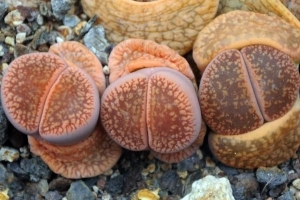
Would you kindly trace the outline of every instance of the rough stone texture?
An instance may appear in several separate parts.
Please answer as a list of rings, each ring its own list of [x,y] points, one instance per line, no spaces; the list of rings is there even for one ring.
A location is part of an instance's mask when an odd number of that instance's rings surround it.
[[[16,161],[15,162],[9,163],[7,164],[7,168],[11,171],[18,177],[22,179],[26,179],[27,180],[29,179],[28,172],[24,170],[24,169],[20,167],[20,162]]]
[[[85,46],[93,52],[101,62],[103,65],[107,64],[108,60],[109,52],[105,51],[111,46],[108,42],[105,37],[105,33],[103,27],[99,25],[97,25],[90,29],[83,39]]]
[[[282,170],[276,167],[267,168],[265,167],[261,167],[257,169],[256,173],[257,181],[261,183],[267,184],[267,186],[271,189],[276,187],[286,182],[287,180],[287,174]]]
[[[173,195],[182,195],[183,187],[183,185],[179,177],[179,176],[176,171],[172,170],[169,170],[161,176],[158,180],[158,181],[160,188],[169,192]]]
[[[74,3],[73,0],[51,0],[52,10],[53,8],[53,14],[57,19],[62,20],[64,16],[71,8],[73,3]]]
[[[294,200],[293,195],[290,191],[288,191],[286,192],[280,196],[279,195],[278,200]]]
[[[91,191],[83,181],[79,180],[72,183],[70,188],[69,189],[66,194],[67,199],[70,200],[94,200],[95,198],[95,197]]]
[[[61,195],[56,191],[50,191],[48,192],[47,192],[45,196],[45,200],[60,200],[64,197]]]
[[[233,195],[235,198],[236,199],[245,199],[243,198],[249,199],[254,198],[256,195],[257,189],[259,186],[259,184],[255,178],[254,173],[245,173],[241,174],[234,176],[235,181],[231,181],[231,183],[233,182],[232,186],[233,190]]]
[[[223,200],[234,200],[230,183],[229,183],[228,179],[224,178],[217,178],[213,176],[209,175],[193,183],[191,193],[187,195],[183,198],[180,200],[190,200],[201,199],[218,200],[222,199]]]
[[[46,164],[42,161],[40,157],[32,157],[34,158],[26,159],[22,159],[20,163],[21,168],[30,174],[30,180],[34,182],[38,182],[40,179],[41,178],[46,179],[46,180],[50,178],[53,173]]]
[[[119,193],[121,192],[123,188],[124,180],[123,175],[118,175],[118,176],[111,178],[107,183],[106,187],[105,187],[108,192],[114,195]]]
[[[49,185],[47,181],[48,180],[42,179],[41,179],[38,184],[38,189],[39,193],[41,196],[45,196],[49,189]]]

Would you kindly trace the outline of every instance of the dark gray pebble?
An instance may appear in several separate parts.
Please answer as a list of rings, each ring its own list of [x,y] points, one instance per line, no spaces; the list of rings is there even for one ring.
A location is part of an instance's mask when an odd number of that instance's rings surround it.
[[[11,171],[18,177],[24,180],[29,179],[29,175],[27,171],[25,171],[22,167],[21,169],[20,162],[18,161],[14,161],[16,162],[12,162],[7,164],[7,168]]]
[[[261,167],[257,169],[256,173],[257,181],[264,184],[268,184],[266,185],[271,189],[277,186],[286,182],[287,180],[287,174],[282,170],[276,167],[269,168],[263,167]]]
[[[73,3],[72,2],[74,1],[70,0],[51,0],[51,3],[54,17],[58,19],[58,20],[62,20],[65,14],[67,14],[67,13],[71,8]]]
[[[115,195],[121,193],[123,188],[124,183],[124,179],[123,175],[120,175],[116,176],[108,180],[106,185],[105,188],[108,192],[109,193],[113,195]]]
[[[285,183],[280,185],[279,185],[274,188],[270,189],[270,191],[268,193],[269,196],[275,198],[276,198],[286,190],[286,188],[287,188]]]
[[[94,194],[91,191],[88,187],[83,181],[79,180],[72,183],[69,189],[66,194],[67,199],[70,200],[94,200],[95,198]]]
[[[2,19],[4,15],[8,8],[8,6],[6,2],[4,1],[0,1],[0,21]]]
[[[279,196],[277,200],[294,200],[293,194],[289,191],[286,191],[285,193],[280,196]]]
[[[107,64],[108,58],[108,53],[106,52],[106,48],[109,48],[110,44],[108,42],[105,37],[105,33],[103,27],[99,25],[96,25],[88,31],[86,35],[84,36],[83,41],[86,47],[94,53],[101,62],[103,65]]]
[[[16,177],[15,176],[9,184],[9,196],[12,197],[16,197],[20,195],[17,195],[24,192],[25,182],[25,181]]]
[[[255,197],[256,195],[257,190],[259,186],[259,184],[256,179],[254,175],[254,173],[245,173],[234,176],[232,179],[229,179],[233,189],[233,195],[235,198],[236,199],[251,199]]]
[[[178,195],[182,196],[183,189],[183,185],[181,181],[179,176],[175,170],[169,170],[161,176],[158,180],[159,185],[161,189],[167,191],[173,195]]]
[[[45,196],[45,200],[60,200],[64,197],[57,191],[48,191]]]
[[[53,173],[49,168],[42,160],[40,157],[32,157],[34,158],[26,159],[22,159],[20,164],[21,168],[28,172],[30,176],[30,180],[34,182],[38,182],[41,178],[48,180],[50,179]]]
[[[0,163],[0,184],[2,184],[6,182],[7,178],[7,171],[5,167],[5,166]]]
[[[226,173],[227,176],[231,176],[238,175],[239,173],[238,169],[227,166],[221,163],[219,163],[219,167],[222,171]]]
[[[49,184],[49,190],[67,191],[67,190],[70,186],[73,181],[69,179],[67,179],[63,177],[59,177],[57,178],[52,180]]]
[[[184,186],[185,184],[184,189],[184,195],[182,196],[185,196],[191,192],[192,188],[192,183],[202,178],[202,172],[199,170],[189,175],[188,176],[186,180]]]
[[[193,155],[182,161],[178,163],[177,164],[177,168],[179,171],[183,171],[194,172],[205,166],[205,162],[203,158],[202,160],[198,157],[200,156],[196,153],[193,154]]]
[[[141,173],[142,169],[143,169],[142,165],[137,165],[137,166],[130,168],[129,169],[125,174],[124,177],[124,182],[125,182],[124,186],[124,190],[123,190],[125,194],[128,193],[132,192],[134,190],[138,189],[139,184],[140,185],[143,185],[144,181],[142,178]]]

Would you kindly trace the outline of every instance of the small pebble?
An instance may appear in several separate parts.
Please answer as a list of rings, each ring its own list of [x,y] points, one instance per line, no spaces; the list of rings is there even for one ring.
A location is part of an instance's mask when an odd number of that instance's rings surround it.
[[[63,191],[67,190],[70,186],[72,182],[72,180],[62,177],[60,177],[53,179],[49,184],[49,190],[54,190]]]
[[[216,166],[215,162],[209,157],[205,157],[206,167],[213,168]]]
[[[6,2],[4,1],[0,1],[0,21],[2,19],[4,15],[8,8],[8,6]]]
[[[43,179],[41,179],[38,184],[38,189],[39,193],[41,196],[45,196],[49,189],[49,186],[47,180]]]
[[[73,182],[70,187],[66,194],[66,196],[67,200],[95,200],[95,197],[93,193],[92,192],[83,181],[79,180],[74,182]]]
[[[20,167],[20,162],[11,162],[13,163],[8,163],[7,166],[7,168],[11,171],[17,176],[23,179],[28,179],[29,177],[28,172],[27,172],[23,169]]]
[[[285,191],[287,192],[283,192],[285,193],[283,194],[276,199],[278,200],[294,200],[292,193],[289,191]]]
[[[110,194],[115,195],[121,193],[124,185],[124,180],[123,175],[119,175],[117,176],[116,176],[108,180],[106,184],[105,188]]]
[[[41,178],[46,180],[50,179],[51,176],[53,172],[52,172],[46,164],[42,161],[40,157],[32,157],[34,158],[26,159],[26,158],[21,160],[20,165],[22,169],[23,169],[30,174],[30,180],[34,182],[38,182]]]
[[[12,37],[7,36],[5,39],[5,43],[11,46],[15,46],[15,39]]]
[[[26,37],[26,33],[24,32],[19,32],[21,33],[17,33],[16,38],[16,43],[20,43],[19,44],[23,43]]]
[[[73,29],[75,34],[78,36],[81,34],[81,30],[86,26],[87,22],[88,21],[80,21]]]
[[[64,25],[72,28],[76,26],[80,21],[80,18],[78,16],[74,15],[66,14],[63,19],[63,23]]]
[[[18,10],[14,10],[10,12],[5,16],[4,21],[7,24],[11,26],[17,26],[21,24],[22,24],[25,19]]]
[[[20,12],[22,16],[30,22],[35,20],[37,18],[38,12],[35,8],[23,6],[24,5],[21,5],[17,6],[18,11]]]
[[[42,15],[40,14],[38,14],[36,20],[37,24],[41,26],[42,25],[44,25],[45,21],[44,23],[44,19]]]
[[[160,190],[151,191],[147,189],[141,189],[143,190],[139,190],[137,194],[137,196],[138,200],[159,200],[160,198],[158,194],[158,191]]]
[[[169,192],[173,195],[182,195],[183,187],[183,185],[181,181],[179,176],[175,170],[170,170],[166,172],[158,179],[158,183],[161,189]]]
[[[110,69],[106,64],[103,68],[103,72],[105,75],[109,75],[110,73]]]
[[[277,186],[286,182],[287,180],[287,174],[282,170],[277,167],[273,167],[269,168],[265,167],[261,167],[257,169],[256,173],[257,181],[261,183],[267,184],[270,189],[271,189]]]
[[[63,196],[58,193],[60,192],[56,191],[48,191],[45,196],[45,200],[58,200],[63,198]]]
[[[31,28],[26,24],[21,24],[17,26],[16,29],[18,33],[25,33],[26,35],[30,35],[31,33]]]
[[[21,157],[24,158],[28,158],[30,154],[30,151],[27,146],[23,146],[25,147],[22,147],[19,149]]]
[[[41,15],[46,17],[50,17],[52,15],[51,8],[50,9],[51,5],[50,3],[50,5],[45,2],[40,2],[39,6],[39,10]]]
[[[108,60],[108,53],[105,51],[110,45],[105,37],[105,32],[103,27],[99,25],[97,25],[90,29],[86,35],[84,36],[83,41],[86,47],[92,51],[97,57],[101,62],[103,65],[107,64]]]
[[[0,161],[5,161],[12,162],[18,159],[19,159],[20,156],[19,151],[13,148],[4,146],[0,148]]]
[[[53,10],[53,14],[57,19],[62,20],[63,18],[71,8],[73,4],[74,1],[70,0],[51,0],[52,10]]]
[[[299,191],[300,189],[300,179],[297,179],[292,182],[293,186],[297,188]]]
[[[251,199],[255,197],[259,184],[255,177],[254,173],[243,173],[234,176],[235,181],[231,181],[233,190],[233,196],[237,199]]]
[[[177,175],[178,174],[180,178],[185,179],[186,179],[186,178],[188,174],[188,172],[186,171],[177,171]]]
[[[192,189],[191,193],[185,196],[182,200],[192,200],[201,199],[218,200],[222,199],[223,200],[234,200],[234,198],[232,194],[232,191],[231,186],[228,179],[224,177],[222,178],[217,178],[213,176],[209,175],[197,181],[192,184]]]
[[[60,26],[57,28],[58,34],[59,32],[62,37],[63,37],[64,41],[69,41],[73,39],[74,37],[73,31],[70,27],[66,26],[62,25],[64,26]]]
[[[148,165],[147,168],[147,169],[149,173],[153,173],[155,171],[156,167],[154,163],[152,163]]]

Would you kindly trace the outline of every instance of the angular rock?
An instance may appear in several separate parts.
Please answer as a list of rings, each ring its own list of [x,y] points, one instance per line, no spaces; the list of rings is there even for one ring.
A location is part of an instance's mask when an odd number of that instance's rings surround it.
[[[223,200],[234,200],[234,198],[232,194],[232,191],[231,186],[228,179],[223,177],[224,178],[217,178],[213,176],[209,175],[197,181],[192,184],[192,189],[191,193],[187,195],[183,198],[180,200],[192,200],[201,199],[218,200],[222,199]]]
[[[42,161],[40,157],[32,157],[34,158],[26,159],[22,159],[20,164],[21,168],[30,174],[30,180],[34,182],[38,182],[41,178],[46,180],[50,179],[50,178],[53,173],[46,164]]]
[[[95,196],[94,195],[91,191],[83,181],[79,180],[72,183],[70,188],[69,189],[66,194],[67,199],[70,200],[95,200]]]
[[[12,162],[20,158],[18,157],[20,156],[19,151],[13,148],[4,146],[0,148],[0,161],[5,161]]]
[[[108,180],[108,181],[105,188],[106,188],[107,191],[111,194],[116,195],[114,194],[118,194],[122,191],[124,183],[124,179],[123,175],[119,175],[117,176],[112,178]]]
[[[88,31],[88,33],[84,36],[83,41],[86,47],[92,51],[97,57],[101,62],[103,65],[107,64],[109,52],[107,52],[107,48],[108,50],[111,45],[108,42],[105,37],[105,32],[103,27],[99,25],[96,25]]]
[[[161,176],[158,180],[159,185],[162,190],[165,190],[169,192],[173,195],[182,195],[183,187],[183,185],[181,181],[179,176],[176,171],[172,170],[169,170]]]
[[[268,186],[270,189],[274,188],[279,185],[285,183],[287,180],[287,173],[277,167],[273,167],[269,168],[265,167],[261,167],[257,169],[256,174],[257,181],[261,183],[268,184]]]
[[[253,173],[244,173],[237,175],[234,178],[237,180],[233,182],[235,183],[231,185],[233,186],[233,195],[235,198],[236,199],[251,199],[255,197],[259,186],[259,184],[256,179]]]

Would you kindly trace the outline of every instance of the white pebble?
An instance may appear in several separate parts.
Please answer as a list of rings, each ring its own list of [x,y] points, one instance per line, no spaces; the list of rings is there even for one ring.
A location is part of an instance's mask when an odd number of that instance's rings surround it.
[[[18,150],[15,149],[10,147],[1,147],[0,152],[0,160],[3,161],[7,161],[12,162],[18,159],[19,158],[19,154]]]
[[[16,43],[20,44],[23,43],[26,37],[26,33],[24,32],[19,32],[21,33],[17,33],[16,38]]]
[[[4,19],[4,22],[9,25],[16,26],[20,25],[21,24],[22,24],[25,19],[18,10],[14,10],[10,12],[9,12]]]
[[[7,36],[5,39],[5,43],[12,46],[15,46],[15,41],[13,37]]]
[[[300,189],[300,179],[298,179],[300,178],[296,179],[292,182],[293,186],[297,188],[299,191]]]
[[[105,75],[109,75],[110,73],[110,69],[106,64],[103,68],[103,72]]]
[[[56,42],[59,43],[64,42],[64,39],[60,37],[56,37]]]

